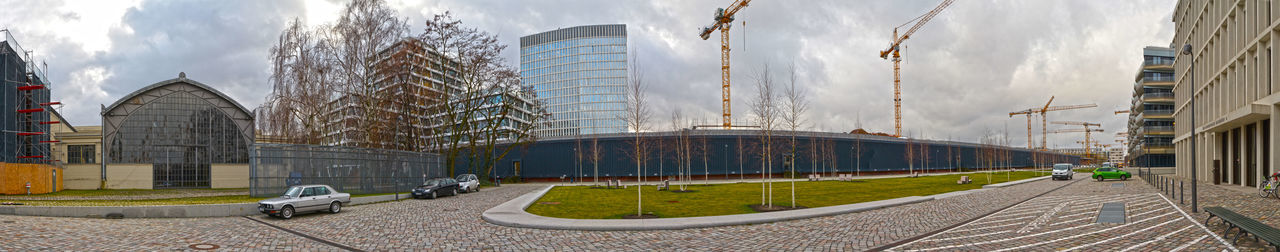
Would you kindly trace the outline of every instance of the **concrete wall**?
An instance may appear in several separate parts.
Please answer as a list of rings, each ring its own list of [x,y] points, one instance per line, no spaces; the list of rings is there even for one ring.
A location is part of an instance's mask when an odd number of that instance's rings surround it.
[[[90,190],[99,188],[101,179],[101,168],[100,164],[76,164],[72,165],[64,165],[64,178],[65,188],[75,190]]]
[[[106,170],[107,182],[106,189],[153,189],[153,164],[108,164]]]
[[[0,163],[0,194],[27,194],[26,184],[31,183],[30,193],[35,194],[40,194],[63,190],[63,171],[53,166],[41,164],[32,164]],[[57,171],[57,177],[54,177],[54,171]]]
[[[250,168],[249,164],[212,164],[210,171],[210,186],[213,188],[248,188],[250,185],[249,181],[250,175]]]

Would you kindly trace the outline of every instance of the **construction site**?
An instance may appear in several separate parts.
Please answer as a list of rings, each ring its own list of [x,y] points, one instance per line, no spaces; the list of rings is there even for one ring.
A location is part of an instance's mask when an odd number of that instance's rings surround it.
[[[45,77],[45,64],[33,59],[33,52],[24,50],[8,30],[0,30],[0,72],[0,108],[0,134],[0,194],[46,193],[61,190],[61,172],[60,161],[53,158],[51,145],[57,141],[51,138],[51,125],[60,123],[51,119],[57,108],[62,103],[51,100],[50,84]]]

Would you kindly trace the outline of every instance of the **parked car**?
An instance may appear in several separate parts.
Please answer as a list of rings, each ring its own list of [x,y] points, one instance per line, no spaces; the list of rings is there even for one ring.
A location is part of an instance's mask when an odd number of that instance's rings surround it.
[[[1105,166],[1095,169],[1090,177],[1099,181],[1103,181],[1105,179],[1116,179],[1127,180],[1131,175],[1126,171],[1121,170],[1114,167]]]
[[[422,185],[415,188],[412,192],[414,198],[420,198],[424,197],[432,199],[438,198],[439,196],[446,195],[458,195],[460,189],[459,184],[456,180],[449,178],[435,178],[427,181]]]
[[[1068,180],[1073,179],[1074,175],[1073,165],[1071,164],[1061,163],[1063,164],[1054,164],[1052,171],[1052,179],[1055,180],[1063,179]]]
[[[297,213],[316,211],[327,211],[331,213],[336,213],[340,212],[343,205],[351,202],[351,194],[338,192],[331,187],[326,185],[298,185],[289,187],[280,197],[265,199],[258,202],[259,204],[258,210],[270,216],[290,219]]]
[[[476,175],[472,174],[461,174],[456,177],[455,180],[458,181],[460,189],[464,192],[478,192],[480,183]]]

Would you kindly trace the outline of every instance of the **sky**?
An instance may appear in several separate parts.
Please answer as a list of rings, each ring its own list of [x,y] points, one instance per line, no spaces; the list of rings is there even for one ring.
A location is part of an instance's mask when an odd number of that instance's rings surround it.
[[[1105,132],[1093,135],[1104,143],[1114,143],[1115,132],[1125,132],[1127,115],[1112,112],[1128,109],[1144,46],[1169,46],[1174,35],[1173,0],[1112,1],[1108,0],[958,0],[906,40],[901,74],[904,136],[973,142],[985,134],[1007,134],[1013,146],[1026,146],[1026,117],[1008,117],[1008,113],[1042,105],[1054,96],[1054,105],[1097,104],[1097,108],[1050,113],[1049,121],[1084,121],[1101,123]],[[223,0],[219,1],[107,0],[38,1],[0,0],[0,29],[9,29],[17,42],[47,64],[54,98],[66,104],[59,110],[75,125],[101,125],[100,108],[146,85],[177,77],[179,72],[223,92],[251,110],[261,105],[270,89],[268,51],[288,21],[298,17],[313,27],[334,22],[346,1],[328,0],[296,1]],[[756,0],[739,13],[731,31],[732,108],[735,120],[747,118],[756,76],[768,66],[780,82],[788,77],[788,65],[796,68],[796,83],[808,96],[811,109],[804,115],[807,129],[845,133],[860,126],[872,131],[893,133],[893,63],[877,56],[892,41],[892,29],[933,9],[941,0],[792,1]],[[508,47],[503,55],[511,65],[519,66],[519,37],[560,28],[597,24],[627,24],[628,45],[647,80],[657,128],[668,129],[670,113],[676,109],[712,125],[720,121],[720,59],[718,34],[704,41],[696,33],[711,23],[714,9],[728,7],[730,0],[577,1],[573,0],[513,1],[475,0],[410,1],[387,0],[416,34],[421,32],[424,20],[448,10],[466,25],[496,34]],[[1050,148],[1078,147],[1082,133],[1049,135]],[[1033,139],[1040,138],[1038,116]],[[1050,124],[1050,130],[1071,127]]]

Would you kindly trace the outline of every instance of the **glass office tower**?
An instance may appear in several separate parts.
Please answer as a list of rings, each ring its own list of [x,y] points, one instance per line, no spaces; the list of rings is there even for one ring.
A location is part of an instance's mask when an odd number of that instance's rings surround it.
[[[626,126],[621,117],[625,111],[627,43],[626,25],[621,24],[581,26],[559,29],[522,37],[520,42],[521,48],[521,80],[524,87],[531,88],[551,114],[550,123],[534,132],[540,137],[571,136],[581,134],[616,133],[626,131]]]

